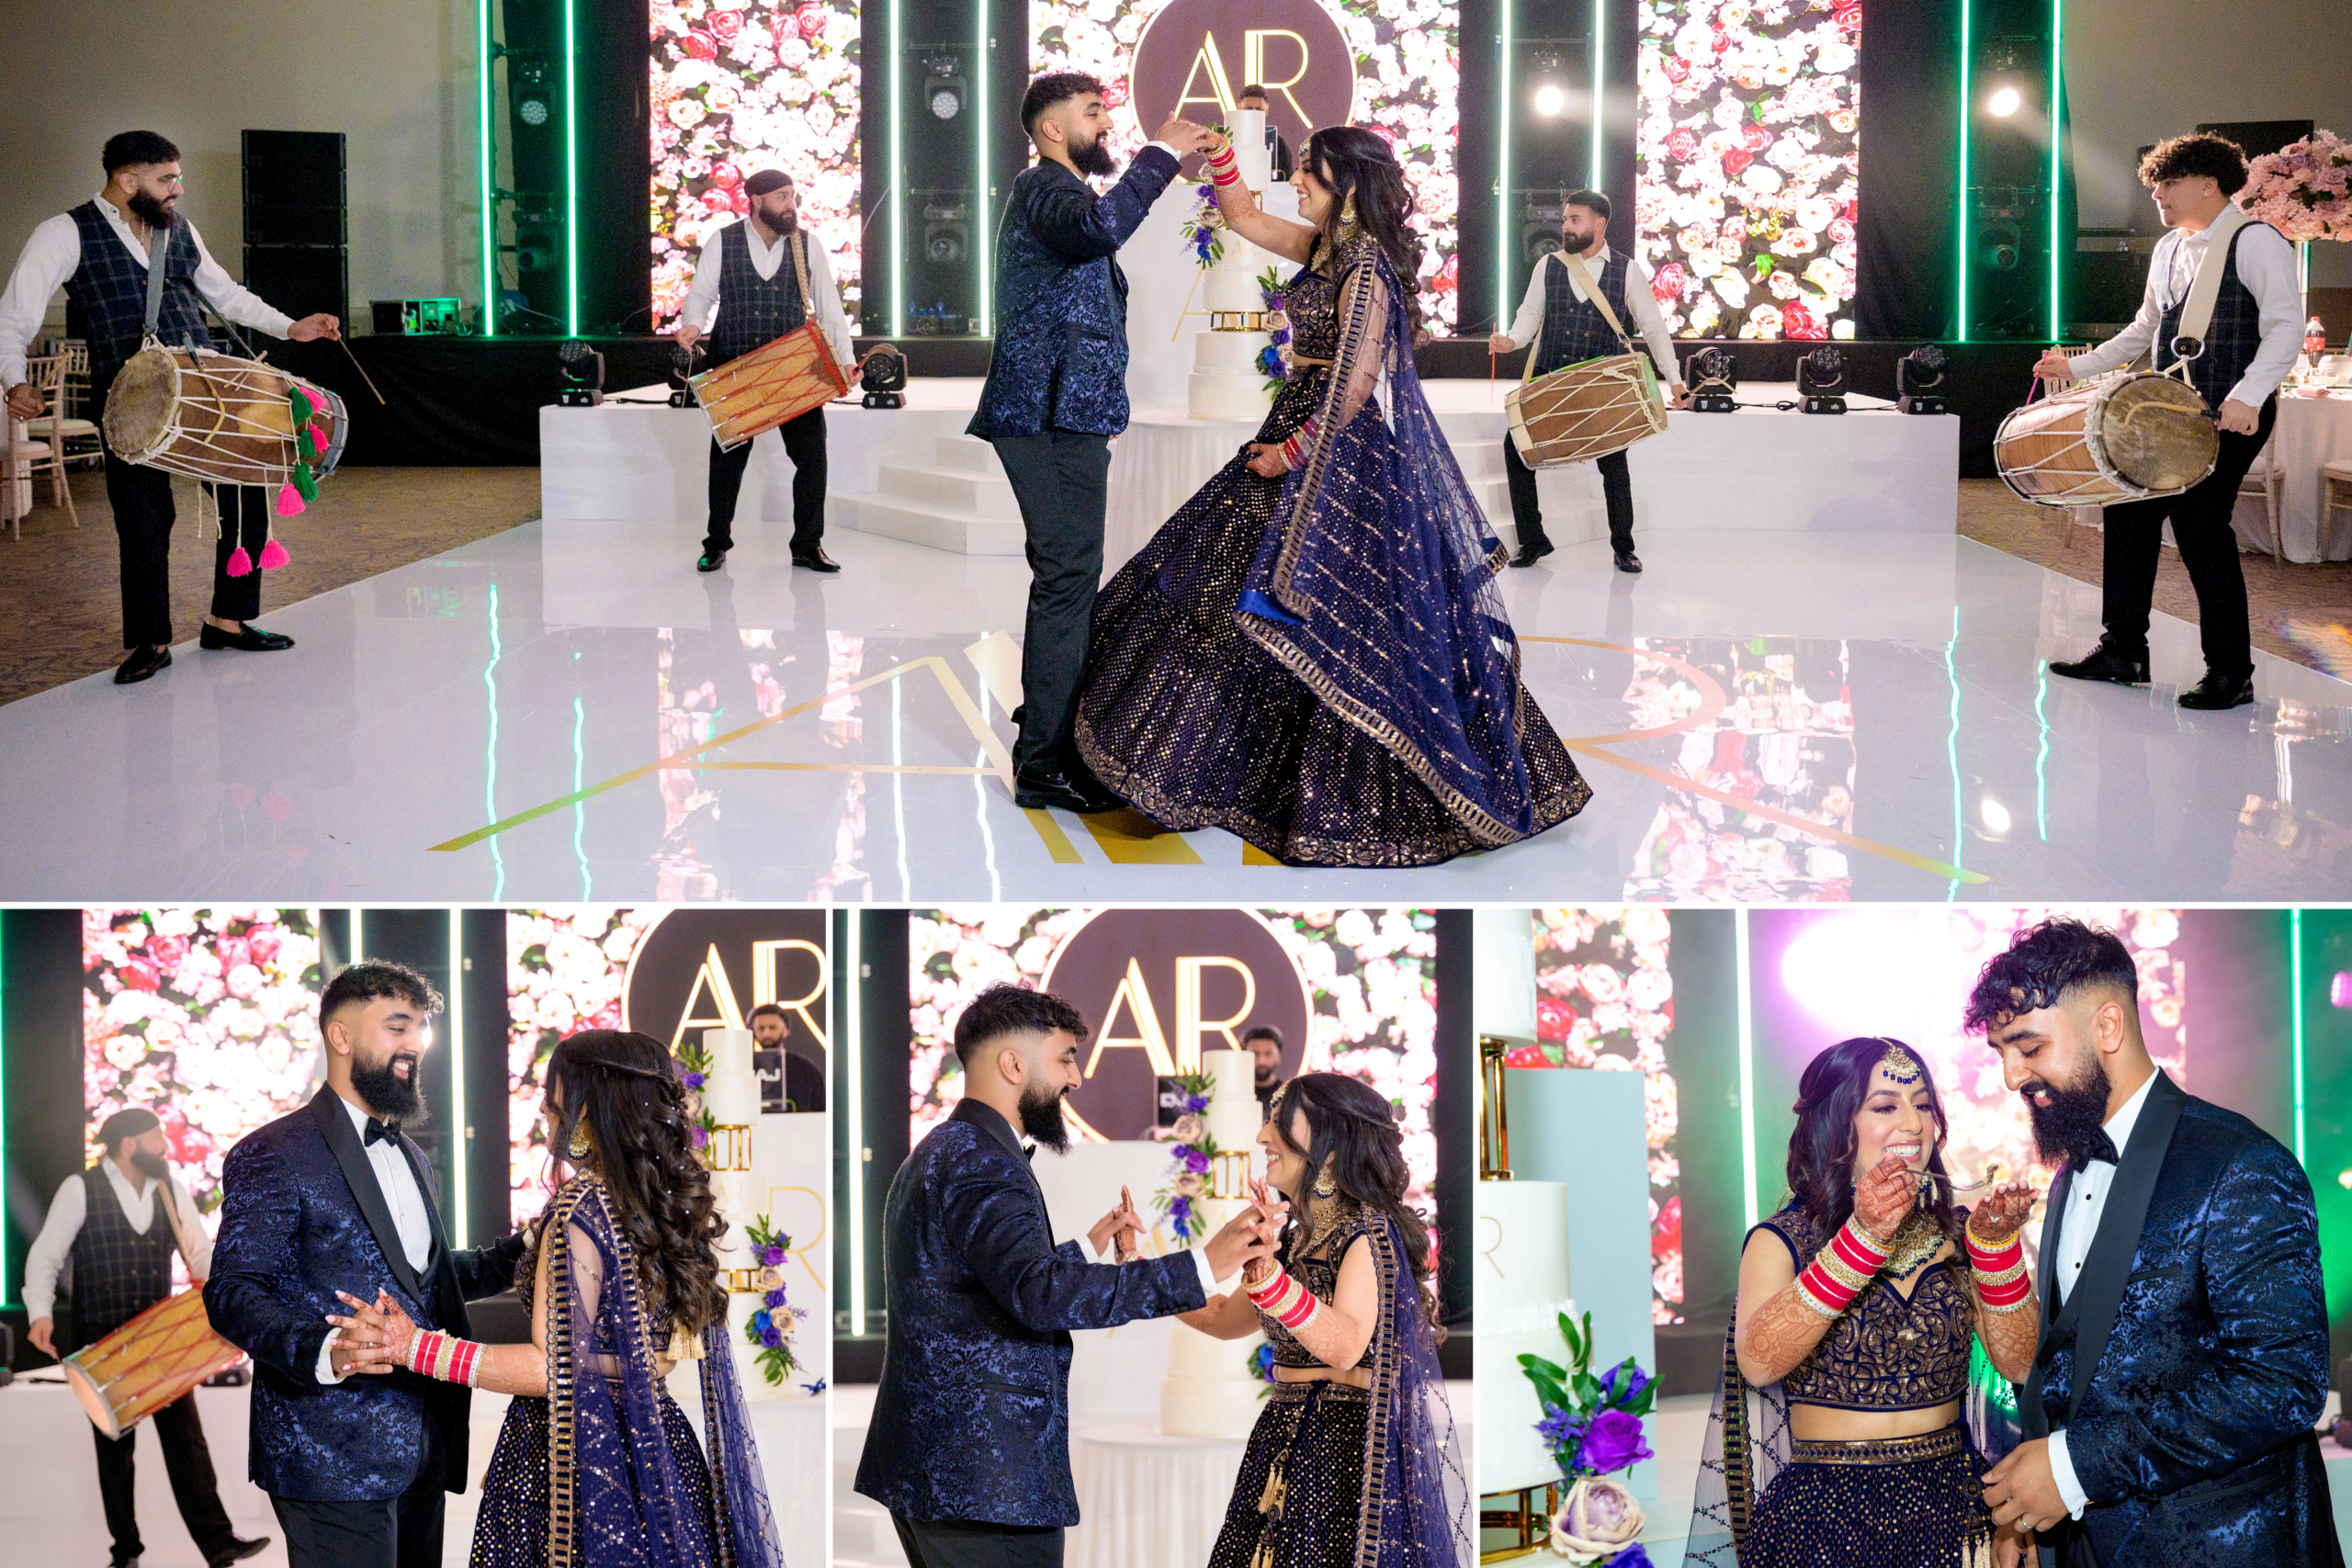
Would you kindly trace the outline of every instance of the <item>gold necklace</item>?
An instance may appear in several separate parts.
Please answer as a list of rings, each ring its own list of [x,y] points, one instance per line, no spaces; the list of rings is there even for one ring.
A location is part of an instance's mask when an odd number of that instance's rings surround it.
[[[1945,1239],[1939,1225],[1931,1214],[1916,1207],[1905,1218],[1895,1235],[1894,1248],[1881,1272],[1894,1280],[1906,1279],[1925,1267],[1942,1248]]]

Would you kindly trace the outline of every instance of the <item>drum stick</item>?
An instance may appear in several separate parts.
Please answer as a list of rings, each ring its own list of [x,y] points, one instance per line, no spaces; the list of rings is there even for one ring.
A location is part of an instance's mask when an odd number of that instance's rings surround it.
[[[388,406],[386,400],[356,357],[347,340],[338,334],[336,341],[342,345],[354,367],[358,370],[370,391],[377,399],[380,406]]]

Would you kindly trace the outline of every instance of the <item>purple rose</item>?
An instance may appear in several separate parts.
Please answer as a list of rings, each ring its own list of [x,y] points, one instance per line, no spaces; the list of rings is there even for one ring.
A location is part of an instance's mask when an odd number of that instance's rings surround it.
[[[703,1073],[689,1070],[684,1077],[684,1087],[690,1090],[697,1090],[704,1087],[707,1078]]]
[[[760,1334],[760,1342],[763,1348],[770,1349],[778,1349],[784,1346],[784,1336],[782,1330],[772,1323]]]
[[[1609,1561],[1608,1568],[1654,1568],[1645,1550],[1639,1543],[1635,1543]]]
[[[1201,1095],[1193,1095],[1186,1098],[1185,1109],[1193,1113],[1204,1112],[1208,1108],[1208,1098]]]
[[[1602,1384],[1600,1402],[1603,1406],[1626,1404],[1636,1399],[1652,1379],[1629,1359],[1611,1370]]]
[[[764,1305],[771,1310],[786,1307],[787,1303],[786,1292],[782,1287],[766,1293],[763,1298]]]
[[[707,1129],[698,1125],[693,1129],[693,1146],[698,1149],[706,1147],[709,1141],[709,1134]]]
[[[1182,1157],[1184,1167],[1196,1174],[1205,1174],[1210,1168],[1209,1156],[1198,1150],[1186,1150]]]
[[[780,1243],[769,1243],[761,1249],[760,1258],[763,1265],[771,1268],[781,1267],[785,1261],[787,1255],[786,1247]]]
[[[1623,1470],[1655,1456],[1646,1444],[1641,1419],[1621,1410],[1606,1410],[1594,1416],[1586,1431],[1584,1442],[1575,1460],[1578,1468],[1604,1474]]]

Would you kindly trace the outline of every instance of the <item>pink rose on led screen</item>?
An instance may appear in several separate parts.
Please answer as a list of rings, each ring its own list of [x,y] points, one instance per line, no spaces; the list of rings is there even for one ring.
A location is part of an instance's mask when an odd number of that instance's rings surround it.
[[[1577,1017],[1574,1009],[1555,998],[1544,997],[1537,999],[1537,1032],[1539,1039],[1553,1040],[1565,1040]]]
[[[741,33],[744,19],[740,11],[724,9],[713,10],[706,24],[709,35],[718,46],[731,45]]]
[[[1786,336],[1793,340],[1819,340],[1827,337],[1826,329],[1805,301],[1798,300],[1788,304],[1782,311],[1782,323]]]
[[[1657,270],[1652,280],[1653,295],[1663,304],[1669,303],[1679,299],[1685,287],[1687,276],[1682,265],[1678,263],[1668,263]]]
[[[826,23],[826,7],[813,2],[799,6],[797,14],[799,28],[804,39],[813,42],[822,35]]]

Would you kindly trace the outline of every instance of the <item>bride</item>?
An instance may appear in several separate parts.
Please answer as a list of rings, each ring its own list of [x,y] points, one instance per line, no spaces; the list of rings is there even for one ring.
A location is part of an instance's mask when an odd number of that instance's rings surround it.
[[[1226,1523],[1209,1559],[1213,1568],[1467,1568],[1471,1562],[1467,1490],[1437,1358],[1426,1226],[1404,1199],[1408,1179],[1400,1134],[1387,1102],[1365,1084],[1332,1073],[1306,1073],[1281,1089],[1258,1140],[1267,1152],[1268,1178],[1295,1217],[1278,1252],[1236,1292],[1179,1319],[1216,1338],[1239,1339],[1262,1330],[1273,1349],[1273,1387],[1248,1441]],[[1281,1212],[1261,1190],[1261,1208]]]
[[[1145,814],[1171,829],[1222,828],[1291,864],[1388,866],[1430,863],[1529,838],[1575,815],[1591,793],[1520,677],[1518,647],[1492,578],[1505,561],[1420,391],[1412,359],[1421,243],[1407,225],[1411,201],[1390,143],[1361,127],[1327,127],[1310,136],[1294,177],[1304,223],[1260,213],[1221,143],[1209,161],[1225,221],[1243,238],[1302,266],[1283,291],[1292,367],[1256,439],[1190,500],[1100,593],[1075,727],[1078,748],[1095,776]]]
[[[782,1568],[783,1558],[732,1354],[715,1245],[723,1232],[704,1168],[693,1154],[684,1093],[662,1044],[645,1034],[593,1029],[563,1039],[549,1060],[546,1107],[548,1144],[576,1171],[554,1194],[517,1270],[517,1289],[533,1324],[529,1344],[474,1345],[420,1330],[388,1296],[331,1321],[380,1330],[384,1372],[398,1368],[514,1395],[485,1476],[471,1558],[475,1568],[624,1564],[636,1568]],[[699,1362],[704,1443],[664,1384],[673,1368]]]

